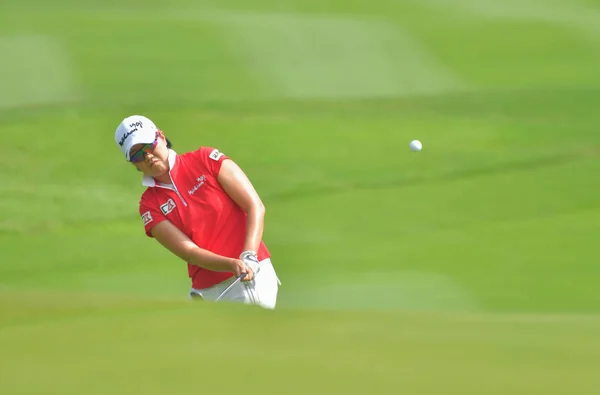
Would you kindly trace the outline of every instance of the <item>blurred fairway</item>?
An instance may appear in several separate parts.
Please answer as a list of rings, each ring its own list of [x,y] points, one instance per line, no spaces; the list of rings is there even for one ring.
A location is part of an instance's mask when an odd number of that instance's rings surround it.
[[[600,266],[597,261],[600,218],[600,0],[319,1],[87,1],[0,3],[0,166],[0,394],[178,394],[182,393],[325,394],[596,395],[600,387]],[[123,161],[113,139],[115,126],[130,113],[151,117],[182,153],[206,145],[218,147],[246,169],[267,206],[265,239],[282,282],[277,310],[191,303],[186,298],[189,283],[185,265],[144,234],[137,206],[142,190],[140,175]],[[407,149],[411,139],[421,139],[425,150],[414,154]]]

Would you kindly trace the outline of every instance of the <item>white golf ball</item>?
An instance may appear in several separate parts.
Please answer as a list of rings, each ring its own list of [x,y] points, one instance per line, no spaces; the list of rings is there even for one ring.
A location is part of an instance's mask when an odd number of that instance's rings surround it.
[[[417,151],[421,151],[422,147],[422,143],[418,140],[414,140],[410,142],[410,149],[415,152]]]

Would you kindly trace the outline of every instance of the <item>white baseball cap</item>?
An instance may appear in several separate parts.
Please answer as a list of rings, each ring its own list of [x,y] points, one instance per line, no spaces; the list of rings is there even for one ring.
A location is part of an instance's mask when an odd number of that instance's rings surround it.
[[[159,129],[156,126],[151,120],[146,117],[139,115],[133,115],[124,119],[117,128],[115,134],[115,141],[128,161],[130,160],[129,155],[132,147],[137,144],[150,144],[154,142],[156,138],[156,134]]]

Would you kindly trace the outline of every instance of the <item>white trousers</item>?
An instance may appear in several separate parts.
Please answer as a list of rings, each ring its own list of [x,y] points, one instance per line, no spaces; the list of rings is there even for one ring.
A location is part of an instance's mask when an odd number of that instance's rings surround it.
[[[280,283],[270,259],[268,258],[259,263],[260,269],[252,281],[246,282],[240,281],[223,296],[219,301],[249,304],[256,304],[268,309],[274,309],[276,304],[278,291]],[[215,301],[224,290],[235,281],[235,276],[211,287],[203,289],[197,289],[191,288],[189,295],[190,298],[200,297],[205,300],[210,301]]]

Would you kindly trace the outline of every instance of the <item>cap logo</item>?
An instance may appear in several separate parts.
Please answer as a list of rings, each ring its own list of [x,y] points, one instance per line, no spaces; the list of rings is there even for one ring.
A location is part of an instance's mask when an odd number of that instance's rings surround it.
[[[138,127],[142,128],[143,126],[142,122],[140,121],[136,121],[136,122],[129,124],[129,126],[130,130],[122,136],[119,142],[119,145],[122,146],[128,137],[132,134],[138,130]]]

